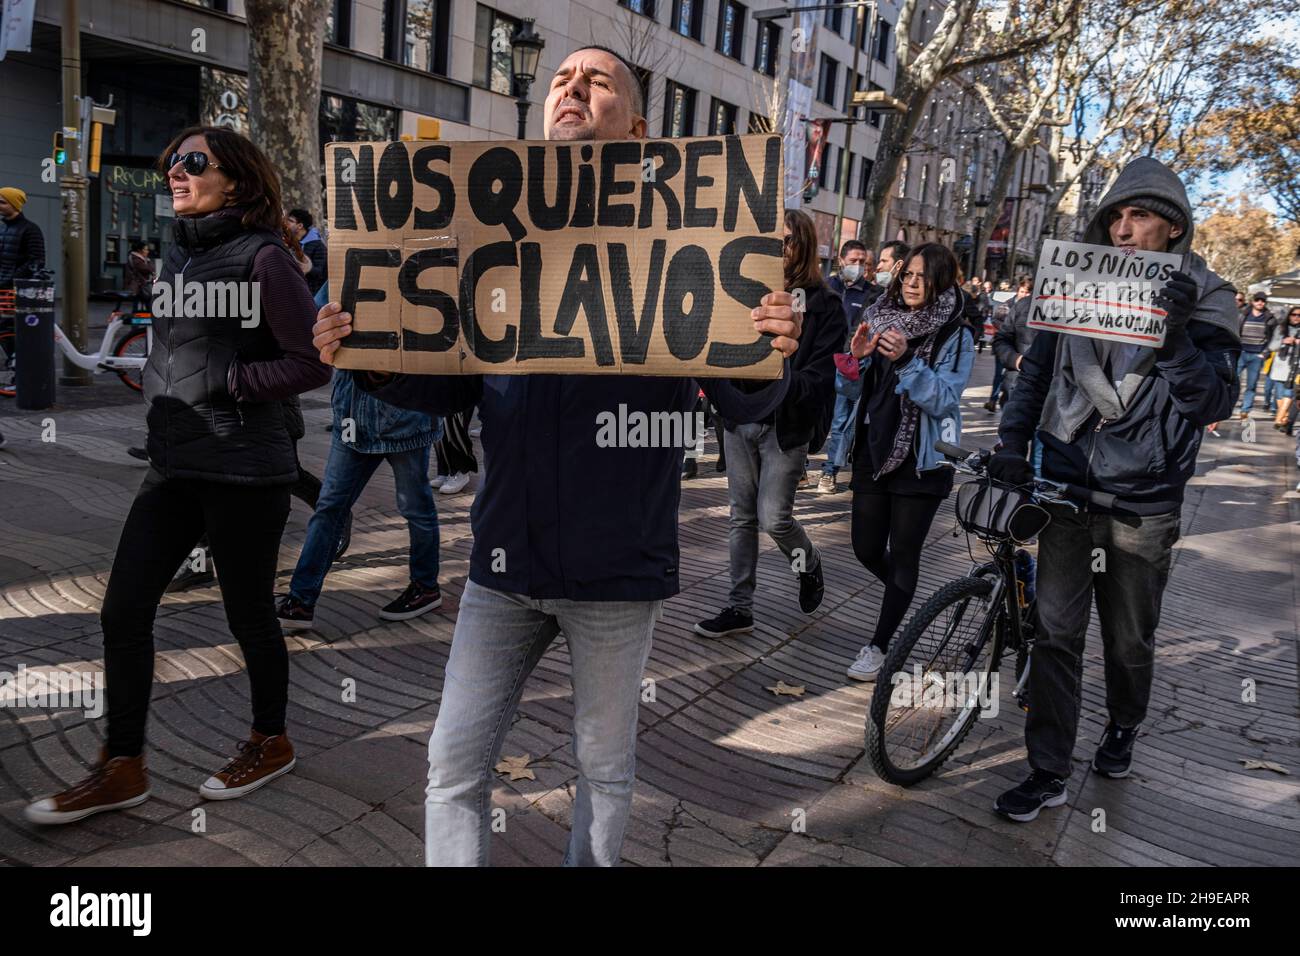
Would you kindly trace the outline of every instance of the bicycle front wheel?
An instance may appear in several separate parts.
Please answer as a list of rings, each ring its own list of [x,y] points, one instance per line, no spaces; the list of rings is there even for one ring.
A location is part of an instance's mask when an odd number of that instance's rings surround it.
[[[142,330],[128,335],[118,343],[114,350],[114,355],[120,357],[138,357],[147,359],[148,351],[148,337],[146,331]],[[136,391],[142,391],[142,382],[143,368],[121,371],[117,373],[124,384]]]
[[[902,633],[896,637],[877,678],[867,726],[867,752],[878,775],[899,785],[911,785],[931,775],[961,743],[995,688],[991,680],[998,667],[1001,608],[991,576],[970,576],[946,584],[917,610]]]
[[[5,330],[0,332],[0,396],[13,397],[16,393],[16,359],[15,334],[11,331]]]

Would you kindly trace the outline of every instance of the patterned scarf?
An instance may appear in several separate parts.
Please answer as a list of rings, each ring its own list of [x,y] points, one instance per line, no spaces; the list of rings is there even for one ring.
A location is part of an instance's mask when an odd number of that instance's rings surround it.
[[[915,349],[915,357],[928,363],[936,338],[936,332],[953,319],[957,303],[957,291],[951,288],[942,293],[934,303],[913,311],[891,301],[887,294],[880,296],[868,309],[865,317],[872,336],[893,329],[901,332],[908,341],[923,337],[924,341]],[[875,477],[877,479],[897,469],[906,458],[912,447],[919,421],[920,410],[905,392],[900,395],[901,409],[900,424],[889,456]]]

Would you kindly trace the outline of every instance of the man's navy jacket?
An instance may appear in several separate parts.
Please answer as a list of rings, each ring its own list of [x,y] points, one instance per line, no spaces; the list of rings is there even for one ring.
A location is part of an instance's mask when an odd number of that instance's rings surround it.
[[[469,576],[477,585],[536,598],[594,601],[645,601],[669,598],[679,591],[678,515],[683,447],[600,447],[598,416],[657,412],[693,413],[700,387],[726,420],[739,423],[759,421],[774,411],[785,397],[791,373],[787,360],[783,378],[746,395],[728,381],[609,375],[515,375],[441,376],[399,375],[373,392],[393,405],[443,416],[478,405],[485,474],[470,515],[474,538]]]

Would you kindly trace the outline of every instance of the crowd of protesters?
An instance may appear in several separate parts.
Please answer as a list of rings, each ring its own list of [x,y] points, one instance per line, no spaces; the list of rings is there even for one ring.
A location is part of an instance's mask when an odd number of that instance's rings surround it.
[[[1083,644],[1095,597],[1105,658],[1107,726],[1090,768],[1104,777],[1126,777],[1150,698],[1156,633],[1185,491],[1205,432],[1238,408],[1247,417],[1260,389],[1279,429],[1292,433],[1300,358],[1300,307],[1276,317],[1260,295],[1239,311],[1231,288],[1191,252],[1193,213],[1179,177],[1154,159],[1136,159],[1121,171],[1087,230],[1087,243],[1182,254],[1184,262],[1158,293],[1168,333],[1158,349],[1030,328],[1031,281],[998,298],[991,280],[964,281],[954,253],[938,243],[843,243],[835,276],[822,276],[813,220],[796,209],[784,214],[784,288],[764,296],[751,318],[786,364],[775,382],[545,374],[436,376],[333,370],[331,441],[323,479],[305,497],[313,512],[287,595],[272,592],[291,490],[306,481],[295,447],[302,430],[296,395],[324,384],[352,322],[330,291],[324,242],[308,210],[282,209],[277,178],[261,151],[231,130],[197,126],[177,134],[163,161],[177,209],[176,238],[160,280],[258,280],[267,321],[256,327],[155,316],[155,348],[145,372],[150,467],[125,522],[101,612],[109,690],[105,747],[86,781],[27,807],[30,821],[57,824],[143,803],[151,793],[143,752],[153,670],[153,615],[178,566],[205,537],[252,689],[251,730],[232,760],[198,788],[205,799],[239,798],[294,768],[287,707],[288,665],[282,630],[311,628],[330,564],[347,549],[353,506],[382,460],[390,465],[409,534],[409,584],[379,615],[401,621],[440,606],[438,517],[433,491],[461,491],[478,468],[472,421],[476,408],[484,463],[472,515],[473,545],[430,745],[424,822],[428,864],[486,864],[492,772],[528,676],[560,633],[567,639],[573,682],[573,744],[578,770],[567,865],[617,864],[632,797],[641,682],[656,625],[679,584],[678,514],[682,474],[695,475],[699,449],[596,446],[590,427],[605,410],[709,412],[729,493],[728,596],[720,613],[693,626],[702,639],[726,639],[755,629],[759,531],[772,538],[791,568],[801,612],[814,615],[825,596],[824,556],[794,510],[810,456],[826,450],[816,491],[833,495],[851,468],[846,514],[863,584],[881,584],[878,611],[846,676],[872,682],[914,599],[931,523],[954,487],[954,471],[935,443],[960,444],[964,397],[978,353],[991,344],[997,374],[986,410],[1003,409],[990,475],[1018,487],[1041,477],[1114,494],[1112,508],[1050,508],[1053,520],[1037,541],[1038,631],[1026,734],[1029,776],[997,799],[996,812],[1022,822],[1064,802],[1079,721]],[[647,135],[641,89],[631,68],[614,52],[593,45],[562,61],[545,98],[545,136],[551,140],[636,139]],[[1107,552],[1106,574],[1091,569],[1094,548]],[[623,497],[591,489],[633,491],[636,521]]]

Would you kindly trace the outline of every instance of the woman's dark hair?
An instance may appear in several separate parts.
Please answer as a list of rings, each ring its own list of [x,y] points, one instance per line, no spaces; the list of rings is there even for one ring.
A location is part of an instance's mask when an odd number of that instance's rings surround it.
[[[818,242],[815,224],[809,215],[799,210],[785,209],[784,222],[791,232],[787,241],[788,253],[785,257],[785,278],[786,292],[800,287],[806,289],[819,287],[824,283],[818,258]]]
[[[932,305],[942,293],[955,286],[958,270],[958,264],[951,250],[938,243],[926,242],[911,249],[901,261],[903,265],[893,279],[887,291],[891,301],[903,306],[902,289],[903,274],[908,271],[911,261],[919,256],[923,262],[923,272],[926,294],[923,306]]]
[[[138,240],[130,243],[130,252],[148,251],[150,247],[148,242],[142,240]]]
[[[232,181],[234,187],[228,196],[228,205],[243,207],[244,211],[241,221],[246,228],[258,228],[280,234],[283,217],[280,182],[276,171],[263,151],[244,136],[226,127],[197,125],[186,128],[176,135],[159,157],[158,168],[165,174],[169,171],[168,160],[190,136],[203,136],[213,161],[220,167],[219,171]]]

